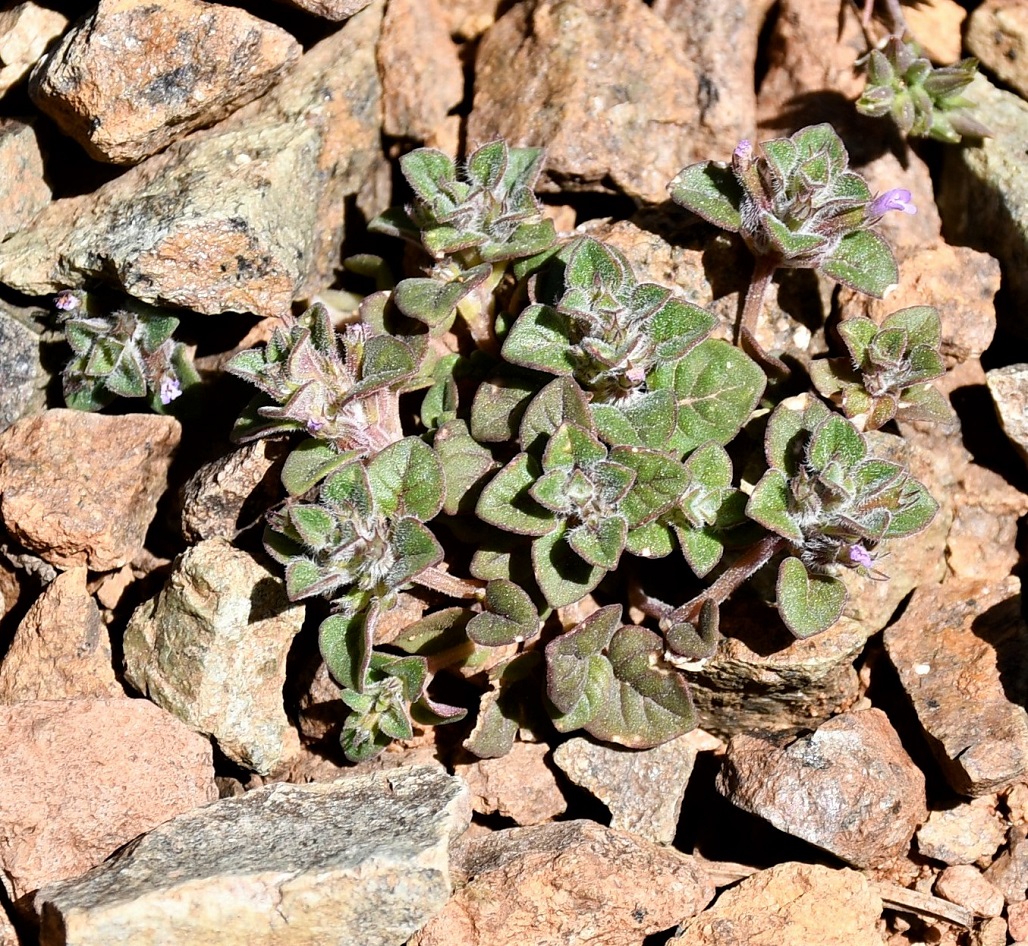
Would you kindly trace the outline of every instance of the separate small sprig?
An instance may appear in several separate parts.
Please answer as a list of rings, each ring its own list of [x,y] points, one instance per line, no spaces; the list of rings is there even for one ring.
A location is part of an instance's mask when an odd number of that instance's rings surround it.
[[[976,104],[961,95],[977,74],[978,60],[968,57],[953,65],[934,67],[911,36],[890,36],[883,48],[873,48],[858,64],[865,68],[867,75],[866,87],[856,104],[857,112],[872,117],[891,117],[903,135],[926,137],[957,144],[965,136],[978,138],[991,136],[989,129],[969,114]]]
[[[64,290],[54,300],[66,338],[74,353],[63,372],[63,390],[67,405],[76,410],[97,411],[111,403],[116,397],[139,398],[149,397],[152,408],[161,413],[190,386],[200,381],[185,346],[172,338],[180,321],[164,311],[127,297],[115,304],[105,305],[94,294],[73,290]]]

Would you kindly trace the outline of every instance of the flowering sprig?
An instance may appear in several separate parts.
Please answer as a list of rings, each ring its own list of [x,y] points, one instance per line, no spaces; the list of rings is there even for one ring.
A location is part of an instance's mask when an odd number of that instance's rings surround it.
[[[907,36],[890,36],[882,49],[873,48],[861,62],[867,73],[865,89],[855,105],[861,114],[873,117],[891,117],[903,134],[918,137],[928,137],[951,143],[958,143],[963,136],[986,137],[990,135],[988,128],[972,117],[969,112],[976,104],[960,95],[972,81],[977,71],[978,61],[969,57],[953,65],[936,68],[923,54],[919,45]]]
[[[709,161],[687,166],[668,187],[674,201],[721,228],[739,233],[755,257],[755,269],[738,327],[737,340],[756,345],[753,334],[769,281],[777,268],[811,268],[858,291],[880,298],[898,281],[898,267],[889,246],[874,228],[888,211],[915,212],[909,191],[895,189],[875,197],[862,177],[849,169],[846,148],[830,125],[824,124],[803,129],[791,136],[755,144],[744,140],[736,149],[729,164]]]
[[[66,337],[74,355],[62,372],[66,405],[77,410],[98,411],[118,397],[140,398],[149,396],[152,408],[160,412],[183,394],[184,389],[198,382],[199,377],[185,347],[172,337],[180,321],[163,311],[129,298],[107,306],[93,295],[82,291],[64,290],[53,299]]]

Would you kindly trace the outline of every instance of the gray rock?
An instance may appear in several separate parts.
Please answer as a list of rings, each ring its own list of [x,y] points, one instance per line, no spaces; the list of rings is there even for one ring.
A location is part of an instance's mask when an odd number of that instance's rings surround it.
[[[628,832],[659,844],[671,844],[676,833],[684,794],[693,769],[699,745],[697,737],[706,735],[696,730],[657,747],[645,750],[629,750],[597,743],[581,737],[572,738],[554,749],[553,762],[574,782],[587,790],[605,804],[611,812],[610,828]]]
[[[1001,262],[1004,289],[1010,293],[1009,305],[998,311],[1002,326],[1023,336],[1028,335],[1025,321],[1019,315],[1002,320],[1005,313],[1020,313],[1028,304],[1028,182],[1024,174],[1024,156],[1028,148],[1028,103],[1016,95],[995,88],[983,76],[978,76],[968,89],[966,97],[978,103],[973,116],[991,129],[993,136],[980,142],[966,141],[958,148],[946,149],[943,178],[938,200],[949,241],[989,252]]]
[[[975,796],[989,794],[1024,779],[1028,771],[1028,715],[1023,706],[1028,690],[1023,657],[1028,645],[1028,629],[1021,615],[1020,583],[1015,577],[989,582],[953,579],[938,587],[924,587],[916,592],[901,618],[885,631],[884,644],[927,737],[927,741],[952,788],[960,794]]]
[[[383,12],[380,0],[305,55],[282,83],[214,128],[182,140],[87,195],[54,202],[37,218],[32,231],[16,234],[0,245],[0,281],[34,295],[97,281],[113,282],[135,297],[154,304],[186,307],[204,314],[246,310],[261,315],[281,315],[304,289],[325,287],[334,274],[343,233],[344,198],[370,188],[363,201],[369,209],[381,209],[380,88],[373,51]]]
[[[0,375],[3,379],[0,389],[0,431],[7,429],[17,420],[45,406],[45,388],[48,378],[40,360],[40,336],[5,306],[0,305]]]
[[[235,538],[240,529],[253,524],[240,518],[248,508],[254,520],[279,497],[281,492],[279,473],[289,447],[280,441],[261,440],[242,447],[201,467],[186,484],[183,490],[181,531],[184,538],[192,543],[217,536],[230,540]]]
[[[42,946],[109,946],[113,943],[145,943],[149,946],[353,946],[398,946],[442,908],[451,892],[448,858],[449,839],[465,829],[471,816],[462,780],[430,767],[413,767],[302,786],[278,783],[205,806],[163,824],[103,864],[80,877],[44,888],[38,895]]]
[[[1008,833],[1008,849],[999,855],[984,873],[985,878],[1002,892],[1008,904],[1025,902],[1028,895],[1028,826],[1016,825],[1011,827]]]
[[[303,625],[304,605],[290,605],[280,579],[220,537],[201,542],[179,558],[164,590],[155,598],[136,609],[126,629],[124,639],[126,678],[133,686],[192,727],[213,737],[226,756],[261,775],[270,773],[299,751],[299,738],[286,716],[283,703],[286,658],[292,641]]]
[[[735,736],[729,743],[724,766],[717,780],[718,790],[736,806],[758,816],[783,831],[825,849],[857,867],[876,866],[905,851],[917,826],[927,818],[924,778],[904,750],[886,715],[879,710],[870,709],[836,716],[814,732],[780,748],[764,739],[747,735]]]
[[[990,370],[986,374],[987,383],[999,420],[1004,432],[1024,460],[1028,463],[1028,395],[1028,364],[1021,363]]]

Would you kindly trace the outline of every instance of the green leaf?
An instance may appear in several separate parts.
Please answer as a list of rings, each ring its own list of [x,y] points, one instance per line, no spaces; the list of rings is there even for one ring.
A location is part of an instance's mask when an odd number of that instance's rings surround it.
[[[472,404],[470,429],[472,437],[480,443],[502,443],[515,439],[524,413],[530,401],[538,390],[538,385],[533,379],[525,377],[504,377],[481,383],[478,387]]]
[[[557,378],[545,386],[530,402],[522,419],[518,438],[523,450],[541,455],[550,436],[563,424],[572,424],[587,430],[592,430],[592,419],[585,396],[579,387],[570,378]]]
[[[601,286],[609,290],[620,288],[624,283],[630,268],[623,256],[611,247],[590,237],[584,237],[574,246],[565,271],[565,280],[567,287],[594,291]]]
[[[913,477],[909,477],[903,491],[901,508],[893,512],[883,538],[894,538],[912,535],[922,531],[929,525],[940,507],[923,485]]]
[[[431,201],[439,195],[441,186],[456,181],[456,169],[452,160],[440,150],[425,148],[418,148],[401,157],[400,162],[402,173],[416,194],[424,201]]]
[[[760,224],[765,233],[770,237],[773,245],[780,255],[786,259],[791,259],[804,256],[816,252],[827,244],[827,239],[824,235],[792,231],[771,213],[765,212],[760,214]]]
[[[543,536],[557,528],[557,521],[553,513],[533,499],[530,493],[532,486],[543,475],[538,460],[526,453],[521,453],[496,474],[485,487],[476,506],[476,515],[484,521],[506,531],[528,536]]]
[[[572,631],[552,641],[546,648],[547,674],[547,693],[557,713],[553,723],[561,733],[583,728],[598,739],[634,748],[646,748],[661,744],[695,727],[695,714],[685,680],[662,660],[663,642],[656,634],[642,628],[621,625],[621,607],[613,605],[598,610]]]
[[[442,466],[445,486],[443,510],[447,515],[456,515],[461,512],[471,513],[485,482],[486,475],[498,467],[489,450],[477,443],[469,434],[463,420],[454,420],[445,424],[436,432],[433,445]]]
[[[883,238],[873,231],[863,230],[848,233],[843,237],[835,251],[819,268],[823,274],[846,286],[877,298],[883,298],[888,290],[899,282],[898,268],[891,250]]]
[[[611,452],[611,460],[627,467],[635,472],[635,481],[628,493],[619,505],[619,510],[626,517],[629,527],[634,528],[654,519],[679,501],[688,483],[688,476],[684,467],[668,454],[636,447],[616,447]]]
[[[376,506],[387,516],[412,516],[422,521],[429,521],[442,509],[444,485],[442,464],[432,448],[416,437],[407,437],[381,450],[367,464],[368,483]]]
[[[724,541],[711,526],[694,527],[687,523],[675,521],[674,530],[687,563],[697,577],[703,578],[716,566],[723,556],[724,548]]]
[[[953,418],[953,413],[946,398],[930,384],[914,386],[903,392],[899,407],[900,417],[905,420],[918,421],[947,421]]]
[[[782,471],[789,477],[795,476],[804,460],[804,449],[810,434],[815,427],[831,414],[829,410],[821,401],[811,400],[806,410],[795,410],[782,403],[776,408],[769,419],[765,434],[765,453],[769,466]]]
[[[338,581],[334,576],[330,577],[326,584],[326,578],[318,565],[306,558],[294,558],[287,564],[285,573],[286,589],[290,601],[294,601],[320,594],[333,588],[338,585]]]
[[[597,430],[602,439],[613,446],[643,446],[658,450],[666,446],[677,426],[677,409],[674,393],[669,390],[647,391],[625,405],[604,404],[592,403],[590,408]]]
[[[716,653],[721,636],[719,630],[719,608],[712,600],[706,599],[702,605],[698,628],[690,623],[682,622],[669,627],[664,636],[670,649],[679,655],[691,660],[699,660],[711,657]]]
[[[741,226],[740,206],[743,192],[730,167],[724,164],[708,161],[689,166],[681,171],[669,186],[670,195],[675,202],[720,228],[737,233]]]
[[[355,458],[356,450],[341,453],[328,443],[315,439],[308,439],[300,443],[287,457],[282,469],[281,480],[290,496],[301,496],[330,474]]]
[[[417,519],[407,517],[399,520],[394,524],[390,543],[396,558],[383,581],[389,589],[397,589],[424,570],[439,563],[443,557],[443,550],[431,531]]]
[[[841,615],[847,596],[846,586],[842,581],[830,576],[809,573],[801,561],[794,557],[786,557],[782,562],[779,569],[777,585],[777,608],[785,624],[797,638],[803,639],[825,631],[837,621]]]
[[[564,523],[559,528],[534,540],[532,544],[532,561],[535,578],[549,605],[554,608],[565,607],[578,601],[595,588],[605,573],[605,569],[591,565],[574,552],[566,540]]]
[[[320,506],[314,505],[294,505],[289,510],[290,521],[305,545],[313,549],[321,549],[326,545],[335,528],[335,518]]]
[[[328,478],[321,487],[320,498],[331,505],[352,509],[361,516],[369,516],[373,508],[373,501],[367,475],[363,464],[355,462],[342,467]]]
[[[623,517],[615,515],[601,521],[594,526],[583,524],[568,530],[567,537],[569,546],[590,565],[607,570],[612,570],[616,568],[624,549],[627,535],[627,525]]]
[[[456,305],[476,287],[474,281],[459,281],[443,282],[429,278],[408,278],[401,281],[393,290],[393,298],[397,306],[402,313],[433,328],[441,325],[456,313]]]
[[[737,348],[722,340],[708,338],[693,349],[675,365],[667,370],[659,369],[652,380],[653,387],[672,388],[677,399],[679,433],[673,442],[678,451],[683,454],[710,440],[723,445],[733,438],[752,413],[765,387],[766,378],[759,366]]]
[[[464,607],[451,607],[434,612],[406,627],[394,638],[390,641],[391,645],[409,654],[421,656],[436,656],[459,648],[470,649],[465,630],[474,613]]]
[[[783,472],[775,468],[767,471],[755,487],[746,505],[745,514],[771,531],[797,544],[803,542],[803,533],[789,511],[790,495],[788,482]]]
[[[480,184],[485,188],[491,190],[501,182],[507,169],[508,159],[508,147],[505,141],[497,140],[480,147],[469,156],[466,163],[466,167],[469,178]]]
[[[937,310],[931,305],[905,307],[892,313],[883,320],[881,329],[902,328],[909,333],[912,345],[921,345],[931,348],[938,349],[942,342],[941,323]]]
[[[464,747],[480,758],[497,758],[509,753],[522,722],[523,713],[522,706],[523,699],[538,687],[533,675],[540,659],[538,654],[530,652],[516,656],[491,674],[490,689],[482,697],[474,730],[464,743]]]
[[[812,434],[807,449],[807,461],[814,470],[823,471],[832,463],[838,463],[844,469],[848,470],[861,461],[867,454],[867,447],[863,438],[852,423],[837,415],[831,415],[819,424]]]
[[[473,617],[467,627],[467,636],[477,643],[492,647],[530,640],[538,635],[540,627],[539,616],[529,595],[521,588],[512,582],[502,579],[490,581],[487,585],[485,603],[489,610]]]
[[[560,469],[569,470],[575,467],[585,467],[607,458],[607,449],[586,429],[573,423],[562,423],[553,433],[547,443],[542,459],[543,469],[547,471]]]
[[[633,554],[641,557],[654,559],[666,557],[674,550],[674,540],[671,528],[664,522],[661,517],[640,527],[630,530],[626,538],[626,549]]]
[[[354,615],[332,614],[323,621],[319,628],[319,645],[322,656],[332,677],[342,686],[359,692],[363,691],[371,653],[371,627],[364,613]]]
[[[554,308],[543,305],[532,305],[523,311],[515,322],[503,344],[501,355],[509,362],[553,374],[565,376],[573,375],[576,366],[570,356],[571,349],[567,333],[566,318]]]

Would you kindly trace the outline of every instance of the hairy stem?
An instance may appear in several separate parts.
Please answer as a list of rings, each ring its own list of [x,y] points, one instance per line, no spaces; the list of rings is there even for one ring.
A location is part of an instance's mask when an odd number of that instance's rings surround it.
[[[431,566],[418,573],[412,580],[423,587],[457,599],[480,600],[484,592],[485,583],[474,580],[463,579],[442,570],[435,566]]]
[[[697,623],[704,602],[710,600],[719,606],[739,587],[758,570],[769,561],[772,556],[786,545],[787,540],[775,534],[769,534],[745,550],[741,556],[727,568],[715,582],[699,595],[661,618],[661,627],[668,627],[679,622]]]
[[[746,351],[767,369],[775,373],[785,375],[789,373],[787,367],[781,360],[765,351],[756,339],[755,332],[771,280],[779,261],[774,257],[762,256],[755,258],[754,268],[751,279],[737,323],[736,330],[735,343]]]

